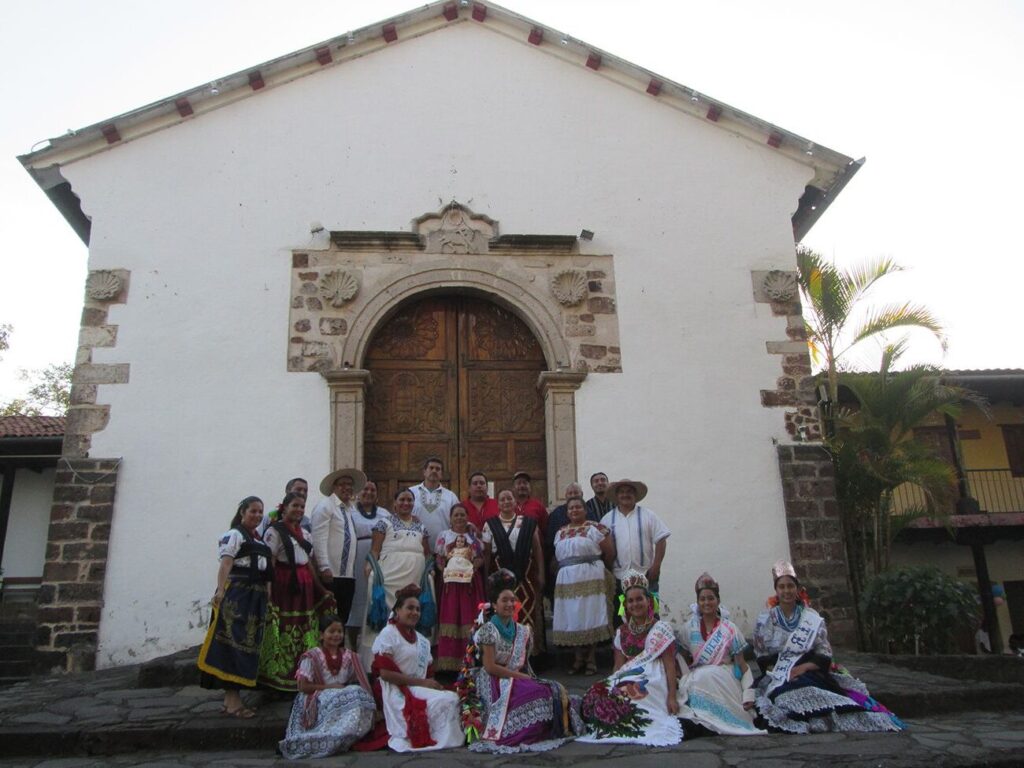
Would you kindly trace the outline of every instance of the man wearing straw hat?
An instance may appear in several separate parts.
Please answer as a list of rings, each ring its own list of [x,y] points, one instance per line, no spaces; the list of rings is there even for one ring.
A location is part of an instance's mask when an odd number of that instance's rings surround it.
[[[356,531],[352,520],[354,489],[362,490],[367,481],[366,475],[358,469],[344,467],[329,474],[320,482],[320,490],[323,496],[310,515],[312,524],[312,540],[315,556],[321,570],[321,578],[324,584],[332,589],[337,603],[338,614],[343,624],[347,621],[354,595],[357,540]]]
[[[623,574],[630,570],[640,571],[646,575],[651,591],[657,591],[661,567],[670,530],[653,511],[637,504],[646,496],[648,489],[644,482],[627,478],[614,482],[608,489],[608,494],[616,504],[602,519],[601,523],[610,530],[616,550],[616,557],[613,567],[617,591],[621,590],[621,579]]]

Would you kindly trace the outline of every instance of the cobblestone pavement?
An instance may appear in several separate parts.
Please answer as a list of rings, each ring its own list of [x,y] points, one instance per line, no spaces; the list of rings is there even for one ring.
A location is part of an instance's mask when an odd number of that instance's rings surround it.
[[[570,743],[549,753],[500,756],[479,755],[463,749],[411,755],[381,752],[343,755],[315,761],[287,761],[266,750],[179,752],[146,752],[114,756],[0,760],[1,768],[90,768],[97,766],[172,768],[268,768],[272,766],[356,766],[363,768],[424,768],[442,763],[447,766],[513,765],[520,766],[553,766],[557,768],[622,765],[631,768],[654,768],[671,761],[689,768],[798,768],[823,766],[869,766],[883,768],[951,768],[955,766],[1018,766],[1024,764],[1024,713],[973,713],[912,720],[907,731],[896,734],[827,734],[804,736],[726,737],[698,738],[672,748],[647,748],[627,746],[603,746]]]
[[[360,768],[399,766],[413,768],[440,760],[456,766],[515,762],[519,765],[587,766],[622,759],[632,768],[645,768],[666,760],[666,754],[678,755],[688,768],[714,768],[755,764],[763,768],[812,765],[925,766],[1024,765],[1024,686],[1012,683],[964,681],[903,669],[867,656],[843,654],[848,668],[868,684],[876,696],[908,721],[910,730],[897,734],[826,734],[810,736],[722,737],[700,738],[669,749],[570,743],[551,753],[488,757],[462,750],[416,755],[366,753],[316,761],[310,765],[354,765],[358,758]],[[267,701],[258,693],[246,693],[245,698],[259,709],[258,717],[244,722],[218,714],[220,694],[190,685],[149,688],[136,688],[138,668],[123,668],[71,676],[39,678],[0,690],[0,767],[82,768],[98,765],[133,766],[242,766],[297,765],[274,757],[274,745],[282,735],[291,703],[286,700]],[[591,680],[555,675],[574,692],[581,692]]]

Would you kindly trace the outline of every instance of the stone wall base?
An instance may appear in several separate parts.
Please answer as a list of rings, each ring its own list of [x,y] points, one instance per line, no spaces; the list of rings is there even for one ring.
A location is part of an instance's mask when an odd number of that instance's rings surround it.
[[[56,474],[42,585],[39,591],[36,638],[37,666],[42,671],[86,671],[94,669],[100,620],[103,602],[103,591],[119,459],[64,458],[59,461]]]
[[[792,560],[802,585],[806,587],[813,605],[827,620],[830,639],[833,645],[856,648],[856,618],[842,537],[832,461],[828,452],[819,444],[778,445],[777,451],[781,477]]]

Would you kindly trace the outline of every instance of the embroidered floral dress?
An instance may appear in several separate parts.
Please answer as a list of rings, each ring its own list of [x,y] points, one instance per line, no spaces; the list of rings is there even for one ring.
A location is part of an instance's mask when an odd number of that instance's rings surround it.
[[[681,647],[694,659],[689,670],[685,670],[679,685],[680,717],[702,725],[715,733],[726,735],[757,735],[766,733],[754,726],[751,712],[743,708],[744,700],[753,701],[753,677],[749,667],[744,675],[735,659],[742,654],[746,641],[739,629],[726,618],[721,618],[705,639],[702,630],[702,618],[695,610],[680,634]]]
[[[756,622],[753,645],[762,674],[758,681],[755,703],[758,714],[764,718],[771,730],[795,733],[816,733],[832,731],[896,731],[904,727],[899,720],[871,697],[863,683],[835,667],[824,621],[813,609],[798,604],[792,617],[787,618],[778,606],[760,614]],[[786,671],[803,662],[813,662],[820,667],[790,680]]]
[[[294,701],[285,737],[279,744],[282,755],[289,759],[326,757],[346,751],[371,729],[376,706],[358,658],[350,651],[339,649],[339,659],[330,659],[321,647],[317,647],[302,655],[295,678],[319,685],[345,685],[320,690],[310,694],[299,692]]]
[[[600,542],[607,536],[607,530],[587,520],[580,526],[569,524],[562,527],[554,537],[555,556],[559,563],[554,592],[553,629],[553,643],[564,646],[587,645],[610,639],[612,634],[604,565],[601,556]]]
[[[404,522],[395,514],[376,521],[372,532],[384,534],[379,560],[388,609],[394,607],[395,592],[410,584],[420,585],[426,562],[423,545],[427,533],[423,525],[414,518]],[[365,617],[360,639],[360,658],[365,668],[369,668],[373,659],[372,650],[377,633],[365,623]],[[375,579],[372,573],[366,587],[368,595],[372,593]]]
[[[468,671],[473,677],[473,689],[479,699],[480,720],[479,739],[469,745],[472,751],[503,753],[526,751],[546,751],[558,747],[568,738],[584,730],[578,711],[578,700],[569,697],[564,687],[557,682],[538,678],[516,679],[491,677],[481,666]],[[528,626],[512,622],[509,633],[492,621],[487,621],[475,632],[474,641],[478,647],[493,645],[496,663],[510,670],[531,673],[528,660],[533,634]]]
[[[609,677],[591,687],[583,699],[582,713],[589,732],[580,741],[595,743],[627,743],[661,746],[677,745],[683,738],[683,730],[676,716],[668,711],[668,685],[663,658],[666,653],[675,654],[675,634],[669,622],[658,620],[645,630],[636,632],[630,629],[628,622],[620,626],[613,641],[614,647],[626,657],[625,663]]]
[[[434,547],[439,560],[446,563],[439,602],[438,660],[437,665],[438,670],[457,671],[461,669],[467,645],[471,639],[474,622],[479,612],[479,606],[484,600],[483,580],[479,569],[474,568],[473,559],[482,555],[482,544],[472,532],[459,534],[449,529],[440,534]],[[453,562],[457,558],[465,561],[453,577],[449,576]],[[463,575],[469,573],[469,581],[462,581]],[[459,547],[461,535],[465,547]]]
[[[389,736],[388,747],[399,752],[442,749],[463,746],[465,738],[460,721],[458,695],[452,691],[436,690],[419,686],[396,686],[381,679],[382,703]],[[389,623],[376,637],[373,647],[376,668],[380,670],[382,661],[388,662],[384,668],[390,668],[392,664],[403,674],[418,678],[428,678],[432,660],[429,641],[418,633],[413,632],[413,642],[408,641],[395,625]],[[424,735],[434,743],[424,746],[414,746],[417,734],[421,739]]]

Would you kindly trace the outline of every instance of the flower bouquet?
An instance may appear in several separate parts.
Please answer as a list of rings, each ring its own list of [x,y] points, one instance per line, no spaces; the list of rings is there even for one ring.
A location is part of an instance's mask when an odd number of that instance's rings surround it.
[[[619,685],[609,689],[607,681],[601,681],[592,686],[582,699],[581,712],[584,721],[598,738],[630,737],[635,738],[643,735],[645,727],[653,722],[634,702]]]

